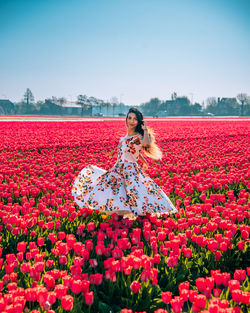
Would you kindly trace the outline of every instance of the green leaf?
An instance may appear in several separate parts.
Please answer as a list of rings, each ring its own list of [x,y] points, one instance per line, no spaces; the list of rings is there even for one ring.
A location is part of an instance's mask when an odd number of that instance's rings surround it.
[[[108,313],[109,313],[113,312],[112,307],[111,307],[108,305],[102,302],[99,302],[98,304],[98,308],[99,312]]]

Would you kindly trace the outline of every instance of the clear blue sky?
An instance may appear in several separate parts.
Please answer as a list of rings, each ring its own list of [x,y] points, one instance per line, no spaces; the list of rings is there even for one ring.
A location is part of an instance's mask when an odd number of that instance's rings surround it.
[[[115,96],[127,105],[136,105],[146,101],[153,97],[158,97],[163,100],[170,99],[171,93],[175,90],[179,96],[185,95],[200,103],[208,97],[233,97],[242,92],[250,94],[250,1],[245,0],[39,0],[0,0],[0,98],[8,98],[13,101],[20,101],[26,89],[30,88],[37,101],[53,96],[75,100],[80,93],[106,100]]]

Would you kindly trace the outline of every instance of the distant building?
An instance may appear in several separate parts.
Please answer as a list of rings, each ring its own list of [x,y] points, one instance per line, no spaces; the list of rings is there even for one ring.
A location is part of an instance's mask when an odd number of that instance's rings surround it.
[[[0,115],[9,115],[14,113],[14,104],[9,100],[0,100]]]
[[[218,97],[218,103],[225,103],[234,105],[238,105],[238,102],[236,98],[235,97],[233,98],[225,98],[227,97],[222,98]]]
[[[82,112],[82,108],[81,105],[76,102],[72,101],[67,101],[62,102],[59,100],[51,99],[50,102],[53,103],[59,107],[60,107],[61,113],[61,114],[66,115],[70,115],[81,116]],[[83,115],[90,115],[88,111],[89,110],[84,110],[83,113]]]
[[[240,108],[239,103],[238,103],[236,98],[225,98],[227,97],[222,98],[218,97],[217,111],[216,114],[221,115],[235,115],[239,114],[239,110]]]
[[[59,106],[61,106],[63,110],[66,115],[75,115],[80,116],[82,111],[82,107],[78,103],[71,101],[67,101],[63,103]]]

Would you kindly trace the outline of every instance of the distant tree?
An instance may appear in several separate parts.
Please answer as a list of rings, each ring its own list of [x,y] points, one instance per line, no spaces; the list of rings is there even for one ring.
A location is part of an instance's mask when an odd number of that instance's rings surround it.
[[[206,100],[205,112],[210,113],[216,114],[217,112],[217,107],[218,103],[216,98],[214,97],[208,97]]]
[[[45,100],[50,100],[55,103],[59,102],[58,101],[57,97],[53,96],[52,95],[51,99],[47,99]]]
[[[92,96],[90,97],[89,98],[89,102],[92,107],[94,106],[98,108],[99,108],[99,112],[101,113],[103,102],[103,101]]]
[[[60,98],[58,98],[58,102],[61,106],[65,103],[67,102],[66,98],[62,97]]]
[[[18,114],[29,114],[34,111],[34,97],[30,89],[28,88],[27,88],[24,94],[23,98],[21,102],[18,106],[17,110]]]
[[[241,114],[243,117],[244,113],[244,106],[247,104],[249,96],[245,93],[241,93],[237,95],[237,99],[238,99],[241,105]]]
[[[119,105],[119,113],[124,114],[126,114],[127,113],[127,109],[126,105],[122,102],[120,102]]]
[[[39,113],[43,115],[62,115],[63,113],[63,108],[59,105],[57,104],[55,100],[49,99],[45,99],[45,101],[40,107]]]
[[[83,112],[86,111],[90,108],[91,104],[89,98],[85,95],[79,95],[77,98],[77,102],[80,106],[81,104],[82,109],[81,112],[81,116],[83,116]]]
[[[213,113],[217,113],[215,114],[221,116],[225,115],[223,116],[227,115],[227,110],[228,112],[227,108],[228,104],[226,102],[226,98],[221,98],[223,99],[218,98],[216,109],[217,110]]]
[[[40,109],[44,104],[44,102],[42,101],[37,101],[36,104],[36,108],[39,113]]]
[[[250,114],[250,96],[248,96],[247,99],[244,110],[244,114],[245,116],[249,116]]]
[[[205,104],[204,99],[201,104],[202,108],[202,110],[205,110],[206,105]]]
[[[27,88],[24,95],[24,101],[27,105],[28,106],[32,103],[34,102],[34,98],[33,94],[29,88]]]
[[[233,98],[223,98],[219,101],[218,102],[218,108],[220,115],[225,115],[230,116],[235,115],[239,115],[240,108],[239,103],[238,103],[236,98],[235,97]]]
[[[206,107],[209,106],[217,106],[217,101],[216,97],[210,97],[206,99]]]
[[[188,115],[189,115],[196,112],[196,106],[191,105],[191,103],[188,97],[184,96],[175,98],[175,95],[172,95],[172,100],[167,100],[162,102],[160,108],[161,106],[161,110],[166,111],[168,116]]]
[[[112,97],[110,100],[113,110],[113,115],[114,117],[114,112],[116,107],[119,105],[119,101],[117,97]]]
[[[212,113],[219,116],[229,116],[238,115],[239,113],[239,105],[236,98],[226,98],[228,97],[220,98],[220,96],[217,100],[215,97],[211,97],[206,99],[206,106],[204,111],[207,113]]]
[[[111,105],[110,101],[106,101],[105,103],[104,101],[104,105],[106,108],[107,115],[108,115],[109,109],[111,106]]]
[[[146,115],[153,115],[157,114],[160,109],[161,111],[162,101],[160,99],[156,98],[151,98],[149,102],[144,103],[140,106],[142,106],[143,113]]]
[[[191,112],[191,103],[188,97],[184,96],[182,97],[177,97],[175,101],[175,114],[173,115],[189,115]]]
[[[199,103],[195,102],[197,103],[193,103],[195,104],[191,106],[191,112],[192,114],[196,114],[200,115],[202,111],[202,107]]]
[[[100,108],[100,111],[103,111],[105,106],[105,102],[103,100],[99,99],[97,99],[98,104]]]
[[[177,96],[177,93],[175,92],[174,91],[171,95],[171,100],[176,100]]]

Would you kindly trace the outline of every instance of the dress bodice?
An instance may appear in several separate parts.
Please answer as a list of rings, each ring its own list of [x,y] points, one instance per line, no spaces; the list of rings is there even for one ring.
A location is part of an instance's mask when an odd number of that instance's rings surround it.
[[[134,163],[138,161],[139,155],[142,148],[142,139],[143,137],[139,134],[131,136],[129,136],[120,138],[120,141],[118,147],[119,148],[118,153],[117,162],[130,162]]]

